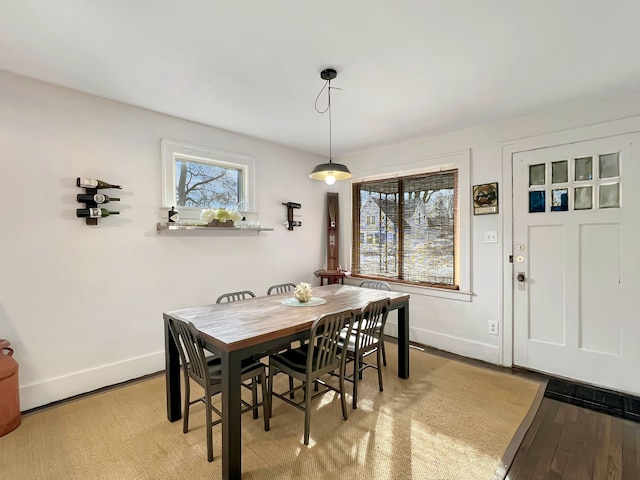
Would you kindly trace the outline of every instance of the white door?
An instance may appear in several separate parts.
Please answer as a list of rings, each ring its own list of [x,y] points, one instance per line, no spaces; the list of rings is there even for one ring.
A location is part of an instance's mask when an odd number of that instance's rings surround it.
[[[513,246],[514,364],[530,369],[631,393],[640,394],[640,200],[640,134],[629,134],[513,154]]]

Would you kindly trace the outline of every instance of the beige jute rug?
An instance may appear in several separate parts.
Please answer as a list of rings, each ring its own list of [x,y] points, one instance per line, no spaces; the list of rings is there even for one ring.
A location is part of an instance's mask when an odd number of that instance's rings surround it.
[[[489,480],[493,477],[511,440],[533,403],[539,388],[538,383],[490,369],[474,366],[412,349],[410,379],[401,381],[397,376],[395,345],[389,344],[389,365],[384,370],[384,391],[379,393],[376,371],[368,368],[360,385],[358,410],[352,410],[349,403],[349,420],[342,421],[339,396],[331,392],[315,400],[311,418],[311,441],[307,447],[302,442],[304,413],[275,398],[270,432],[264,432],[262,417],[254,421],[249,413],[243,416],[243,479],[247,480],[360,479]],[[24,416],[22,426],[0,439],[0,478],[22,480],[221,479],[221,426],[214,427],[214,463],[207,462],[203,405],[199,404],[192,408],[189,433],[182,434],[182,421],[172,423],[167,420],[163,374],[148,379],[77,399]],[[276,388],[284,389],[286,376],[278,375]]]

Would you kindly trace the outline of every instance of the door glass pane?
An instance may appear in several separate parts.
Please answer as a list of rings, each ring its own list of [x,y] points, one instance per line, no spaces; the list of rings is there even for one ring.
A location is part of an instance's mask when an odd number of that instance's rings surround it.
[[[537,165],[529,165],[529,185],[545,185],[545,164],[539,164]]]
[[[592,157],[584,157],[580,158],[575,158],[575,180],[577,181],[592,180]]]
[[[620,197],[619,185],[617,182],[616,184],[600,185],[599,198],[599,204],[600,208],[615,208],[620,206],[620,202],[619,195]]]
[[[584,187],[578,187],[574,189],[574,209],[579,210],[592,209],[593,202],[592,197],[592,186],[586,186]]]
[[[529,191],[529,212],[534,213],[545,212],[545,191]]]
[[[552,162],[552,183],[563,183],[568,182],[568,161],[565,160],[563,161]]]
[[[552,198],[551,211],[568,211],[568,189],[564,188],[565,189],[556,189],[552,190]]]
[[[619,152],[608,154],[599,156],[599,179],[616,177],[620,176],[619,169]]]

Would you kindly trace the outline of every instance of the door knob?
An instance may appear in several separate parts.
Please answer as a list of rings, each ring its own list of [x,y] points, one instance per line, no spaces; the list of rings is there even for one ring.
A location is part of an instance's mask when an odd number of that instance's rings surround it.
[[[517,274],[517,278],[518,282],[523,282],[525,279],[525,274],[522,272],[521,272]]]

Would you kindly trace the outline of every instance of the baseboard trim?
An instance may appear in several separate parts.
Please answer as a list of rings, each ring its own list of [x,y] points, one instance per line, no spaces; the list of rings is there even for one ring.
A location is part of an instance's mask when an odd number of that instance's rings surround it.
[[[500,350],[498,346],[470,340],[460,337],[440,333],[414,327],[410,327],[410,337],[411,341],[419,344],[425,345],[469,358],[480,360],[484,362],[496,365],[501,365],[500,358]],[[397,323],[387,322],[385,329],[385,335],[397,338],[398,334]]]
[[[24,412],[72,397],[154,373],[165,368],[165,358],[164,351],[146,355],[132,358],[122,361],[85,370],[20,387],[20,408]]]

